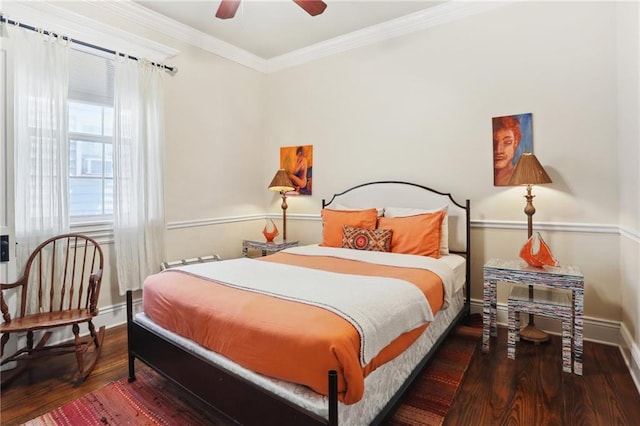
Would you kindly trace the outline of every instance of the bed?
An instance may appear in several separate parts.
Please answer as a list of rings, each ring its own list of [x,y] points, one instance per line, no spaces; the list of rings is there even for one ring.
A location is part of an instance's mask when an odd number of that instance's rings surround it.
[[[391,414],[405,391],[428,362],[444,339],[469,312],[470,288],[470,270],[469,199],[460,205],[451,195],[417,184],[393,181],[364,183],[332,196],[323,206],[323,240],[321,244],[292,248],[260,260],[240,259],[189,266],[147,278],[143,298],[144,312],[134,314],[132,293],[127,293],[129,380],[135,380],[135,358],[139,359],[236,422],[242,424],[294,424],[299,425],[380,424]],[[269,312],[262,308],[243,311],[242,319],[252,318],[249,325],[286,321],[286,316],[294,305],[323,305],[303,307],[314,311],[306,326],[302,319],[296,320],[315,340],[314,329],[321,335],[331,327],[318,320],[317,311],[331,318],[347,313],[331,323],[344,324],[345,316],[352,320],[344,329],[355,330],[357,345],[352,335],[345,337],[346,346],[355,346],[354,355],[334,341],[317,343],[314,339],[296,337],[295,344],[278,354],[277,349],[258,346],[263,329],[258,332],[237,332],[234,325],[208,326],[209,319],[234,317],[234,301],[228,298],[236,292],[249,293],[262,304],[265,298],[277,299],[273,313],[260,318],[257,312]],[[354,250],[349,244],[359,244],[364,239],[347,238],[347,231],[364,232],[358,226],[339,228],[342,246],[329,241],[329,231],[336,223],[332,215],[350,217],[374,209],[374,222],[380,230],[372,242],[389,244],[389,228],[397,237],[396,244],[413,243],[402,240],[403,230],[418,218],[441,218],[434,226],[439,232],[437,247],[431,241],[429,250],[437,250],[435,257]],[[356,313],[362,308],[341,305],[343,299],[376,299],[368,294],[379,292],[382,300],[386,291],[393,291],[393,300],[402,306],[402,316],[396,307],[384,313],[382,304],[373,309],[382,317],[397,317],[408,324],[385,325],[384,330],[400,327],[388,335],[371,331],[382,329],[368,317],[360,319]],[[205,280],[208,287],[222,287],[222,291],[202,298],[200,305],[215,306],[204,320],[196,315],[197,309],[185,305],[189,288],[201,289]],[[441,293],[419,306],[409,301],[432,291],[415,284],[432,275],[440,281]],[[301,276],[305,277],[300,288],[289,283]],[[247,336],[252,344],[244,347],[238,336]],[[273,281],[279,286],[287,287],[285,296],[273,287]],[[367,297],[343,297],[350,290]],[[356,264],[362,269],[344,274],[343,266],[349,270]],[[283,365],[294,365],[298,367],[285,372]],[[277,339],[280,333],[274,333],[264,340]],[[268,283],[268,294],[264,294],[263,281]],[[335,282],[336,290],[323,283]],[[254,347],[257,355],[253,357],[248,348]],[[341,293],[338,303],[333,300],[336,293]],[[319,348],[329,347],[325,356]],[[309,296],[319,286],[318,295]],[[230,305],[231,313],[221,311]],[[283,358],[266,361],[275,355]],[[225,301],[216,307],[216,299]],[[276,369],[274,374],[264,368]]]

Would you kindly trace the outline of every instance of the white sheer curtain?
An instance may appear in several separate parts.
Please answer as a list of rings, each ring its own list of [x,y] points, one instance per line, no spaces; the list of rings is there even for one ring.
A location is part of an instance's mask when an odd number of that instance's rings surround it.
[[[134,61],[117,56],[115,65],[113,162],[114,166],[114,235],[117,270],[120,294],[124,294],[128,290],[140,289],[145,276],[158,271],[164,258],[164,236],[165,226],[162,171],[164,138],[163,129],[163,70],[145,61]]]
[[[15,219],[18,269],[20,270],[33,249],[47,238],[69,231],[68,198],[69,155],[67,138],[68,128],[67,98],[69,75],[69,42],[14,26],[7,25],[14,61],[14,105]]]

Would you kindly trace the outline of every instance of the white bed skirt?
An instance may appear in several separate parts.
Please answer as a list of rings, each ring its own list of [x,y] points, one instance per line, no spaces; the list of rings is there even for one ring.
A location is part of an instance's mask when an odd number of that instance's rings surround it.
[[[371,373],[365,380],[365,390],[363,398],[355,404],[347,405],[340,403],[338,409],[340,425],[351,425],[358,426],[369,424],[377,415],[405,381],[419,362],[428,352],[437,340],[452,322],[464,306],[464,289],[455,294],[449,307],[440,311],[435,315],[435,319],[421,336],[402,354]],[[267,377],[249,370],[216,353],[208,350],[192,341],[160,327],[143,313],[135,314],[135,322],[181,347],[208,361],[220,366],[278,395],[295,404],[324,418],[328,418],[328,398],[317,393],[306,387],[288,382]]]

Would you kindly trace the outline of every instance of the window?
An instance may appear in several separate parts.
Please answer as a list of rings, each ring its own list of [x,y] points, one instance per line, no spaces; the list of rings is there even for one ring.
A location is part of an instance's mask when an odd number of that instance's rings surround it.
[[[69,99],[68,103],[69,137],[69,210],[72,223],[77,223],[103,219],[110,220],[113,213],[113,147],[112,142],[113,120],[113,60],[95,53],[72,49],[70,59]]]
[[[108,216],[113,214],[113,188],[112,143],[111,133],[112,125],[112,107],[108,106],[95,105],[69,100],[69,168],[70,214],[73,219],[82,216]]]

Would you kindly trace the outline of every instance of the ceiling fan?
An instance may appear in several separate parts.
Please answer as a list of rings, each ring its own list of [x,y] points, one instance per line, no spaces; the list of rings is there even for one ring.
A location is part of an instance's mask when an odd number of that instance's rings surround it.
[[[239,6],[241,0],[221,0],[221,2],[216,13],[216,18],[225,19],[233,18]],[[292,0],[313,17],[322,13],[328,7],[324,1],[318,0]]]

